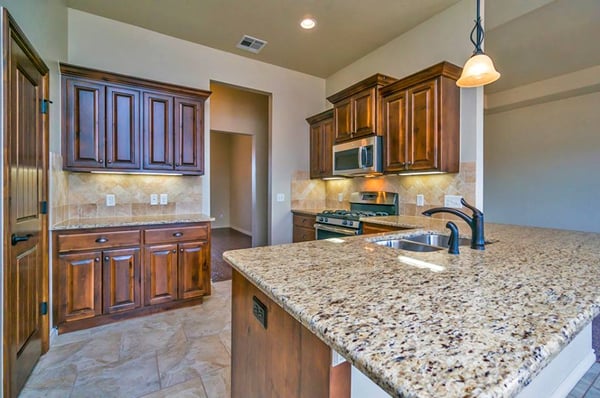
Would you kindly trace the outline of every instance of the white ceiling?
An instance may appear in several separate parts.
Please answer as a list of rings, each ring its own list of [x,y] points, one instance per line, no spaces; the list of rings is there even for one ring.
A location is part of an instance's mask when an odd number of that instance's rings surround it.
[[[367,1],[363,0],[66,0],[69,7],[141,27],[229,52],[324,78],[344,67],[459,1],[455,0],[385,0]],[[258,55],[237,49],[236,45],[244,34],[265,40],[269,43]],[[304,31],[299,26],[300,19],[309,14],[317,19],[317,27],[311,31]]]
[[[175,0],[66,0],[69,7],[138,26],[254,59],[325,78],[455,3],[459,0]],[[486,12],[484,23],[491,28],[486,32],[485,50],[494,60],[502,76],[500,80],[486,87],[486,93],[492,93],[600,64],[600,52],[597,42],[600,38],[600,0],[485,0]],[[235,48],[244,33],[269,42],[260,54],[254,54]],[[317,27],[312,31],[304,31],[299,26],[299,21],[308,14],[317,18]]]

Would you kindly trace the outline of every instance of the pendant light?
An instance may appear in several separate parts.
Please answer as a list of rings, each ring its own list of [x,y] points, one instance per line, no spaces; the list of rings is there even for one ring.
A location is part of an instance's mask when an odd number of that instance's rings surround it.
[[[494,82],[500,78],[500,73],[496,71],[493,62],[490,57],[485,54],[481,48],[484,37],[484,31],[481,24],[480,9],[480,0],[477,0],[477,12],[475,25],[471,32],[470,39],[475,47],[473,54],[464,65],[462,73],[456,84],[460,87],[479,87]]]

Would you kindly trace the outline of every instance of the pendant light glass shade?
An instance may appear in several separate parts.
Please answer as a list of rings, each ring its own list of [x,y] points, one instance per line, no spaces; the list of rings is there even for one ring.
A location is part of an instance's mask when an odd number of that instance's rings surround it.
[[[495,68],[493,62],[490,57],[483,53],[478,53],[469,58],[465,64],[461,75],[456,84],[460,87],[477,87],[491,83],[499,79],[501,75]]]

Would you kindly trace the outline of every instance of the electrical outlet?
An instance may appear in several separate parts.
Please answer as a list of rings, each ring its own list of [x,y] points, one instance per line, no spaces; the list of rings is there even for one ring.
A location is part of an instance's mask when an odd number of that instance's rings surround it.
[[[160,205],[167,205],[168,203],[168,194],[163,194],[165,193],[161,194],[160,195]]]
[[[342,202],[344,197],[343,193],[338,193],[338,202]]]
[[[424,195],[422,194],[418,194],[416,197],[416,206],[420,206],[418,207],[424,206]]]
[[[462,196],[458,195],[445,195],[444,200],[444,205],[445,207],[454,208],[462,208],[462,206],[461,202]]]
[[[151,194],[150,197],[150,205],[158,205],[158,195],[156,194]]]
[[[106,206],[111,207],[116,205],[116,198],[114,194],[107,194],[106,197]]]
[[[276,196],[276,201],[279,202],[284,202],[285,200],[285,194],[283,193],[278,193]]]

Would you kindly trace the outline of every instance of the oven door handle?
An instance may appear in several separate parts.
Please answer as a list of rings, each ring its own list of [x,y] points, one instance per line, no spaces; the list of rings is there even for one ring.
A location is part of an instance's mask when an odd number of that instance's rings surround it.
[[[331,226],[320,224],[314,224],[315,231],[320,230],[337,233],[344,235],[351,236],[357,235],[359,234],[359,230],[354,230],[342,228],[339,228]]]

